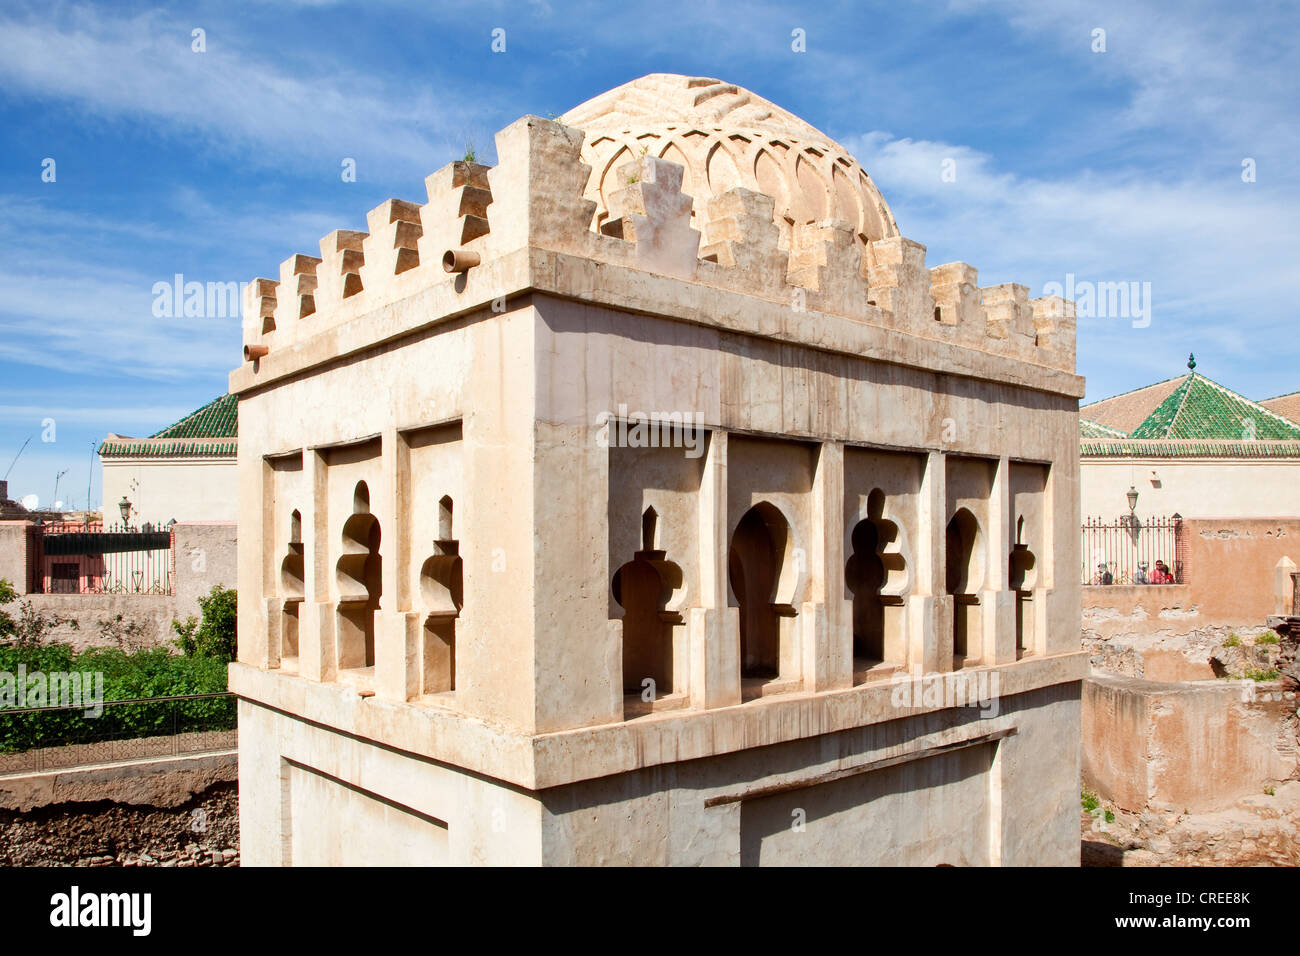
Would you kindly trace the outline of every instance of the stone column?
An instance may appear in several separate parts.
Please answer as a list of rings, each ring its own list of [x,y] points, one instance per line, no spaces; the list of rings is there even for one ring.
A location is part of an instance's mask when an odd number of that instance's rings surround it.
[[[404,437],[393,428],[387,428],[381,434],[381,477],[376,511],[381,523],[382,583],[380,606],[375,616],[375,690],[378,697],[402,703],[420,694],[421,665],[418,622],[411,612],[409,561],[409,446]]]
[[[915,675],[951,671],[953,658],[952,597],[946,594],[945,562],[947,507],[945,454],[939,451],[930,451],[927,457],[917,505],[918,522],[914,560],[913,588],[907,605],[908,649],[908,671]]]
[[[299,611],[299,674],[306,679],[329,682],[337,679],[337,649],[335,645],[336,624],[330,586],[328,510],[325,461],[321,453],[313,449],[304,449],[303,456],[304,509],[301,516],[304,536],[304,599]]]
[[[810,578],[809,601],[804,603],[801,612],[801,641],[803,689],[812,692],[852,687],[853,660],[852,603],[844,599],[844,446],[838,442],[823,442],[820,447],[813,481],[808,566]]]
[[[238,659],[243,663],[262,668],[270,666],[272,656],[268,626],[267,587],[267,561],[264,556],[272,515],[272,506],[268,492],[273,486],[271,465],[262,457],[250,454],[241,457],[237,464],[237,476],[240,487],[240,533],[237,545],[237,583],[244,598],[239,602],[238,619]]]
[[[690,657],[689,693],[692,708],[703,709],[738,704],[741,699],[739,609],[728,606],[727,448],[728,434],[716,429],[710,433],[703,471],[699,499],[700,605],[688,610]]]
[[[982,621],[981,644],[976,656],[983,665],[1009,662],[1016,659],[1015,625],[1016,595],[1009,588],[1009,563],[1012,521],[1010,490],[1010,466],[1008,458],[1003,456],[995,463],[988,510],[987,542],[983,588],[980,596]]]

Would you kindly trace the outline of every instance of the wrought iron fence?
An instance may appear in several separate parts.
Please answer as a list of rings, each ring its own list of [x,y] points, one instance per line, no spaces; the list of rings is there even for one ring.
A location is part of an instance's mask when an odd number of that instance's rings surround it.
[[[1086,520],[1082,526],[1082,557],[1081,580],[1084,585],[1185,583],[1185,547],[1182,516],[1176,514],[1167,518],[1154,518],[1144,521],[1127,515],[1111,522],[1099,518]],[[1160,564],[1167,570],[1162,573]]]
[[[172,594],[174,569],[173,538],[170,526],[148,522],[136,525],[65,522],[54,522],[34,527],[35,539],[28,546],[32,591],[50,593]]]
[[[196,753],[227,749],[235,744],[231,732],[236,730],[236,697],[231,692],[105,702],[98,716],[87,705],[0,709],[0,773],[23,772],[117,760]]]

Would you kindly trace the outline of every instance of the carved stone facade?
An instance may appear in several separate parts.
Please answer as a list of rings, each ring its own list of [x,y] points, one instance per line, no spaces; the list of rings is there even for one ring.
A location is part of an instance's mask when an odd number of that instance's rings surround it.
[[[244,864],[352,863],[707,864],[763,863],[1076,864],[1080,702],[1077,399],[1072,305],[1010,284],[980,290],[965,263],[925,269],[923,246],[901,237],[879,192],[842,147],[763,99],[713,80],[656,74],[601,96],[556,122],[526,116],[496,135],[498,166],[455,163],[429,177],[427,205],[390,200],[369,215],[370,233],[339,232],[248,288],[244,364],[230,376],[240,413],[240,652],[230,680],[240,699],[242,853]]]

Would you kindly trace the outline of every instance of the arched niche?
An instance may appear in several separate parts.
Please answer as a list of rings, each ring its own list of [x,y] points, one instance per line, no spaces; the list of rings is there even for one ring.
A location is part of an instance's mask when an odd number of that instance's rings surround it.
[[[676,645],[677,629],[684,624],[681,614],[670,606],[674,596],[683,586],[683,570],[658,545],[658,514],[653,506],[645,508],[641,520],[641,548],[613,574],[611,585],[613,599],[623,611],[622,674],[624,694],[644,696],[648,691],[651,703],[655,698],[681,692],[684,662],[677,662]]]
[[[339,669],[347,669],[374,666],[374,615],[378,608],[382,587],[381,529],[377,518],[369,512],[370,499],[367,484],[361,480],[353,491],[353,512],[345,519],[340,536],[340,554],[336,563],[335,576],[338,595],[338,637]]]
[[[456,661],[457,624],[463,605],[463,561],[459,554],[459,541],[455,536],[453,498],[444,495],[438,502],[438,537],[433,543],[432,553],[421,565],[419,579],[420,601],[425,612],[422,635],[422,693],[442,693],[455,691],[457,684]]]
[[[1010,553],[1008,577],[1009,587],[1016,595],[1015,627],[1016,639],[1016,652],[1018,658],[1032,652],[1035,643],[1033,598],[1038,576],[1037,559],[1026,543],[1025,517],[1018,516],[1015,542]]]
[[[978,594],[983,578],[982,551],[985,543],[978,521],[970,510],[960,507],[950,519],[946,528],[945,551],[946,591],[953,599],[953,644],[954,662],[958,665],[978,658],[981,634],[981,620]]]
[[[280,565],[280,587],[281,609],[279,658],[283,667],[285,661],[295,661],[299,654],[298,640],[299,610],[305,594],[304,546],[302,539],[301,513],[296,509],[291,512],[289,520],[288,539]]]
[[[902,549],[902,535],[899,526],[885,516],[885,494],[876,488],[868,497],[866,513],[854,526],[850,534],[849,555],[845,570],[846,585],[853,597],[853,652],[856,672],[887,662],[900,665],[907,663],[903,607],[908,578],[907,562]]]
[[[731,592],[739,611],[741,672],[743,679],[765,682],[790,675],[782,673],[782,664],[790,660],[789,649],[794,639],[795,596],[799,574],[789,522],[777,507],[768,502],[760,502],[744,513],[733,532],[728,555],[728,569]]]

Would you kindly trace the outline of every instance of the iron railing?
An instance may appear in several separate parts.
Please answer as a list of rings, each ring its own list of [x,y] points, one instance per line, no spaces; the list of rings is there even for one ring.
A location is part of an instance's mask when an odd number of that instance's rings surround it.
[[[1109,572],[1112,584],[1155,584],[1157,575],[1157,562],[1164,562],[1174,580],[1161,583],[1185,584],[1185,546],[1182,516],[1176,514],[1167,518],[1153,518],[1145,521],[1127,515],[1111,522],[1099,518],[1086,520],[1082,526],[1082,557],[1081,582],[1086,585],[1103,585],[1105,573]]]
[[[169,526],[149,522],[133,525],[80,522],[54,522],[33,527],[34,539],[28,541],[30,592],[59,593],[171,594],[173,590],[174,558],[174,536]]]
[[[236,730],[236,697],[230,692],[102,702],[102,712],[97,714],[87,705],[0,709],[0,774],[34,771],[92,763],[223,750],[234,746],[232,732]]]

